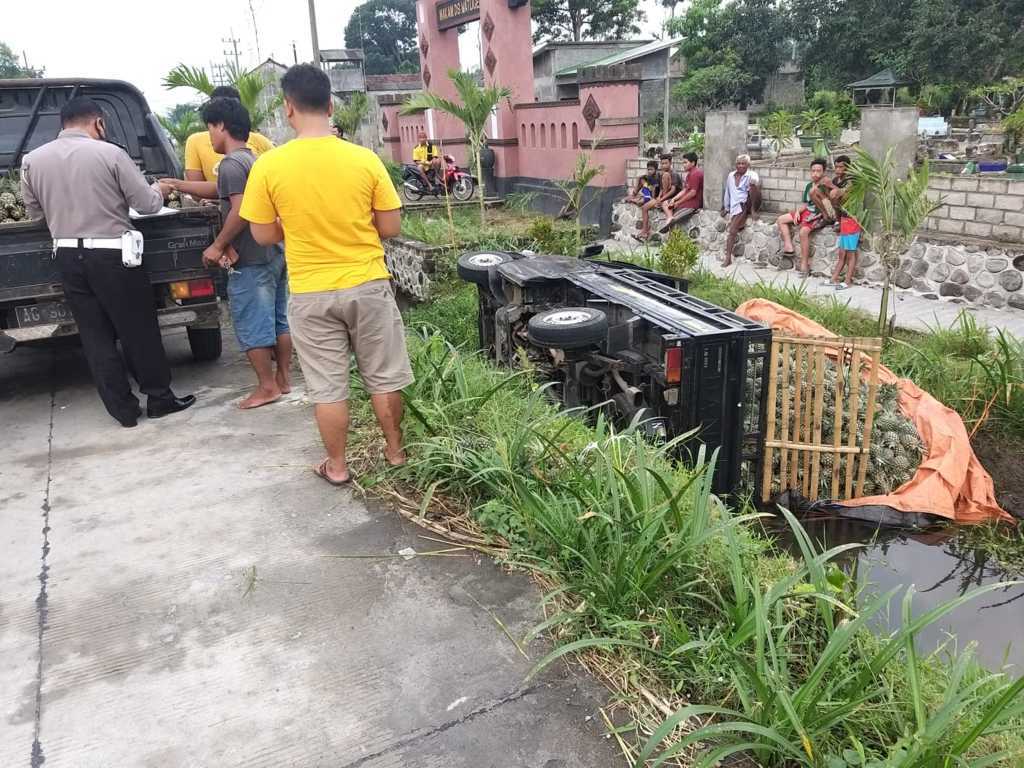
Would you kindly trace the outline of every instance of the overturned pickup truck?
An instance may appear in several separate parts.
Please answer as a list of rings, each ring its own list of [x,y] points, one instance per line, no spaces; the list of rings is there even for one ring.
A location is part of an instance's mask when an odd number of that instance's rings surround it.
[[[101,104],[108,132],[108,140],[125,148],[142,172],[153,177],[180,176],[180,166],[165,135],[140,92],[128,83],[108,80],[0,79],[0,176],[12,179],[26,153],[55,137],[60,129],[59,111],[65,102],[77,95],[87,95]],[[142,232],[146,241],[143,267],[149,276],[154,304],[161,329],[184,327],[195,360],[215,360],[222,351],[219,302],[217,290],[218,273],[202,265],[202,252],[212,243],[221,222],[217,207],[203,206],[132,218],[135,228]],[[24,209],[13,193],[8,193],[18,210],[14,221],[6,221],[5,207],[0,203],[0,353],[11,352],[18,344],[41,343],[53,338],[76,335],[78,330],[64,297],[60,277],[53,255],[52,241],[44,222],[21,220]]]
[[[621,426],[639,419],[650,437],[664,440],[697,429],[697,440],[719,453],[712,487],[719,493],[756,492],[761,471],[771,329],[687,294],[685,281],[626,263],[528,253],[530,252],[469,252],[458,258],[459,277],[478,286],[478,326],[481,348],[503,365],[517,366],[523,354],[551,386],[552,393],[568,407],[597,406]]]

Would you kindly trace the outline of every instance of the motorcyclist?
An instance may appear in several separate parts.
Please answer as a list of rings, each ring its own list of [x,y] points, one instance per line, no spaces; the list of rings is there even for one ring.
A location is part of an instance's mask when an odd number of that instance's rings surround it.
[[[429,192],[434,192],[435,182],[443,178],[443,158],[437,153],[435,148],[428,140],[427,133],[420,131],[417,135],[418,143],[413,149],[413,162],[419,175]]]

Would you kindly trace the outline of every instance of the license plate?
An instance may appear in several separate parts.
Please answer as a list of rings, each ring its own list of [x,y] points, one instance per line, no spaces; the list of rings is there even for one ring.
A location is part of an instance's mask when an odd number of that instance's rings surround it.
[[[43,303],[19,306],[15,307],[15,317],[17,325],[23,327],[51,324],[61,324],[73,322],[73,317],[70,309],[65,302],[48,302]]]

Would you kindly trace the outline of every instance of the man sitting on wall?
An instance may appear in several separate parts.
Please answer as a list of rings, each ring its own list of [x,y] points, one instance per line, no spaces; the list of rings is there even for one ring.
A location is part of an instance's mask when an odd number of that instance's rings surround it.
[[[659,231],[664,234],[677,224],[685,221],[702,208],[703,202],[704,172],[697,166],[698,156],[693,152],[688,152],[683,157],[683,167],[685,174],[685,180],[683,188],[673,197],[661,205],[666,217],[666,223]]]
[[[760,209],[761,199],[759,175],[750,168],[750,156],[742,153],[736,157],[735,171],[728,174],[725,181],[721,216],[729,219],[724,255],[722,261],[723,266],[729,266],[732,261],[735,242],[739,232],[744,228],[749,216],[754,215]]]
[[[413,149],[413,162],[418,168],[420,176],[429,191],[434,191],[435,181],[442,179],[441,172],[443,160],[432,143],[428,141],[427,133],[420,131],[417,136],[419,142]]]
[[[646,242],[650,236],[650,211],[659,209],[663,203],[676,195],[683,188],[683,181],[680,174],[672,170],[672,155],[665,154],[660,157],[660,177],[659,192],[648,202],[641,206],[642,215],[641,217],[640,232],[633,237],[641,242]]]

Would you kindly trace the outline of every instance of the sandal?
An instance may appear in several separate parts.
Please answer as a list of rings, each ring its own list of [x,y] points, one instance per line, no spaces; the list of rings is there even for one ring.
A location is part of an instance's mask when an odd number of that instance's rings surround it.
[[[341,487],[350,484],[353,478],[351,473],[351,471],[346,479],[340,481],[331,479],[327,473],[327,465],[330,460],[329,458],[323,460],[319,465],[313,468],[314,474],[321,478],[331,485],[337,487]]]

